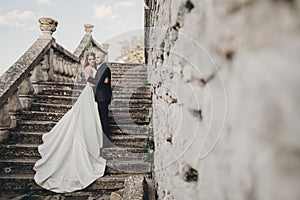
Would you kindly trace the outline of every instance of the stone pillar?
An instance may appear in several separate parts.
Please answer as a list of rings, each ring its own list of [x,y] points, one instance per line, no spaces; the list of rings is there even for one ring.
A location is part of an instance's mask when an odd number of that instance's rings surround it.
[[[32,76],[30,78],[32,82],[39,82],[44,80],[43,74],[42,72],[41,63],[37,64],[34,68],[32,72]]]
[[[41,18],[38,20],[40,24],[40,29],[43,33],[44,34],[39,37],[42,39],[52,39],[52,35],[54,31],[55,33],[58,23],[57,21],[51,18],[48,18],[44,17],[46,18]]]

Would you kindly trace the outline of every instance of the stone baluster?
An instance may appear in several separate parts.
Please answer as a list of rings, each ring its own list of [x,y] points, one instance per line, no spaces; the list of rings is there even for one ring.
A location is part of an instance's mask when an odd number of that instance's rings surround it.
[[[49,68],[48,57],[49,56],[45,55],[39,64],[37,64],[34,68],[32,72],[32,76],[30,78],[31,81],[34,89],[34,94],[37,94],[41,92],[43,88],[41,87],[43,86],[39,85],[39,82],[47,81],[49,80],[48,73]]]
[[[8,138],[8,129],[10,126],[11,122],[11,118],[9,112],[8,103],[8,99],[0,108],[0,142],[2,142],[6,139]]]
[[[62,82],[66,82],[67,81],[66,72],[66,62],[62,57],[62,70],[63,68],[62,72],[63,71],[61,75],[61,78]]]
[[[65,82],[69,82],[69,63],[67,60],[65,63],[65,73],[64,74]]]
[[[57,57],[59,69],[59,73],[61,76],[64,72],[64,61],[61,57]]]
[[[72,62],[68,61],[66,67],[67,65],[67,73],[66,73],[68,77],[71,77],[72,73],[71,75],[71,63]]]
[[[64,75],[64,78],[67,74],[67,63],[64,59],[63,61],[63,71],[62,75]]]
[[[63,61],[61,57],[57,56],[58,71],[57,76],[57,81],[60,82],[64,80],[62,80],[63,68]]]
[[[68,67],[68,82],[72,82],[72,64],[73,63],[69,62]]]
[[[30,107],[32,103],[32,99],[31,96],[34,92],[34,89],[31,82],[29,77],[25,78],[27,79],[22,80],[24,81],[19,85],[18,92],[19,98],[22,106],[24,110],[26,110]]]
[[[75,78],[75,82],[78,83],[83,83],[84,81],[84,72],[83,65],[79,64],[81,65],[77,66]]]
[[[30,78],[30,80],[33,82],[31,83],[39,82],[44,80],[44,77],[42,71],[42,64],[40,63],[38,63],[34,68],[32,72],[31,72],[32,74]]]
[[[53,75],[53,79],[54,81],[58,81],[58,74],[57,74],[59,70],[59,65],[56,54],[53,54],[53,71],[54,71]]]
[[[54,61],[55,57],[54,56],[54,51],[52,47],[49,51],[49,61],[48,59],[49,63],[48,78],[49,79],[44,81],[53,81],[54,79]]]
[[[75,63],[74,62],[71,66],[72,72],[72,78],[73,82],[76,82],[77,66],[79,66]]]
[[[21,109],[22,111],[22,105],[19,98],[18,94],[18,90],[16,90],[9,99],[9,113],[11,117],[11,121],[10,128],[15,128],[17,124],[17,121],[16,116]]]
[[[44,81],[49,81],[50,78],[49,75],[50,66],[49,61],[49,56],[47,55],[46,54],[43,58],[42,62],[40,63],[43,75],[43,76]]]
[[[63,60],[63,73],[62,74],[63,82],[67,82],[68,81],[67,72],[67,61],[62,58]]]

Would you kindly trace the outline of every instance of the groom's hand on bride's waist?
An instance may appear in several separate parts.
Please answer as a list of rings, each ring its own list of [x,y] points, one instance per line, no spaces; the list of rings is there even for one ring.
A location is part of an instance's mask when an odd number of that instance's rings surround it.
[[[109,82],[109,78],[107,76],[104,81],[105,84],[108,84]]]

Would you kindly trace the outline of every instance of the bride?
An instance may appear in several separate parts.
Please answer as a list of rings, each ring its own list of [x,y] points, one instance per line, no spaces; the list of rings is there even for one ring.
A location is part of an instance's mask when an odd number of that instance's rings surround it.
[[[44,134],[42,138],[43,144],[38,147],[38,150],[42,158],[36,162],[33,169],[37,172],[34,177],[35,182],[42,187],[48,190],[59,193],[71,192],[85,188],[95,181],[95,180],[104,175],[106,164],[106,160],[100,156],[100,149],[103,145],[103,133],[95,99],[91,83],[87,83],[82,92],[73,106],[53,128],[50,132]],[[95,65],[96,55],[92,52],[87,55],[87,61],[85,65],[85,74],[86,78],[90,76],[94,77],[96,72]]]

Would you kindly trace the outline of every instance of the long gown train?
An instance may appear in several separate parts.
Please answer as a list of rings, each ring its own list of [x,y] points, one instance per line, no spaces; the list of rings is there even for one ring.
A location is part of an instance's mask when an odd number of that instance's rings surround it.
[[[42,158],[35,163],[34,169],[36,172],[34,179],[37,184],[46,189],[59,193],[71,192],[85,188],[97,179],[105,174],[106,160],[100,156],[100,149],[103,145],[103,134],[99,116],[92,88],[87,84],[73,106],[53,128],[51,131],[43,135],[43,144],[38,147],[38,150]]]

